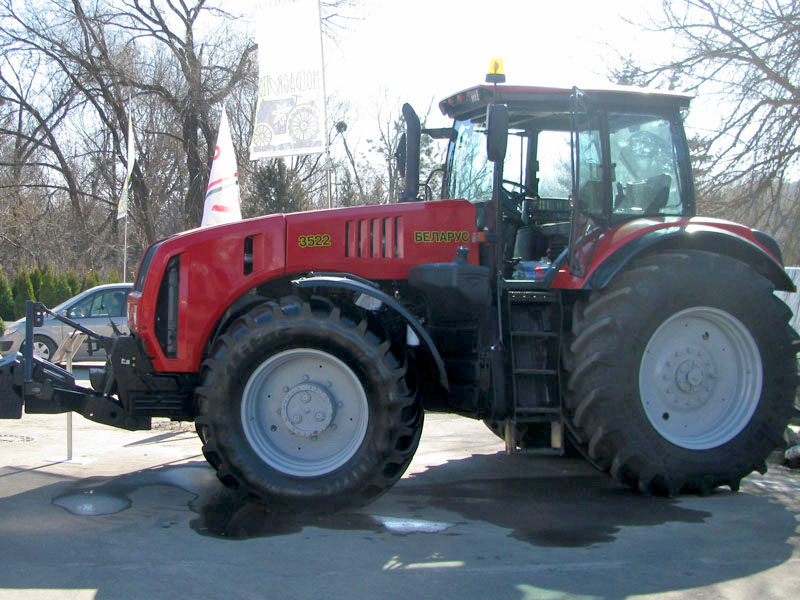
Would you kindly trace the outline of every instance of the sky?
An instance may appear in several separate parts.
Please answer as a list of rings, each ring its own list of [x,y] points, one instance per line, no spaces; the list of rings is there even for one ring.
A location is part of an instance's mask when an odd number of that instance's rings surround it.
[[[547,0],[362,0],[355,20],[349,20],[336,41],[324,39],[325,80],[327,96],[352,104],[347,117],[349,142],[355,152],[366,152],[366,138],[373,134],[378,104],[398,112],[403,102],[409,101],[422,116],[433,101],[433,109],[426,125],[430,127],[449,125],[436,106],[438,101],[460,90],[483,82],[491,58],[502,58],[508,84],[587,87],[608,83],[607,71],[617,58],[614,48],[647,59],[661,59],[668,50],[662,40],[625,21],[643,23],[660,13],[661,0]]]
[[[590,86],[608,82],[606,74],[616,55],[609,44],[641,53],[645,48],[652,59],[652,45],[639,27],[626,24],[621,17],[643,20],[648,10],[657,16],[661,0],[617,0],[613,1],[581,0],[544,1],[540,0],[405,0],[398,2],[364,0],[364,19],[351,23],[337,44],[328,41],[325,45],[326,81],[328,92],[368,106],[370,97],[380,97],[385,89],[389,97],[412,102],[421,113],[433,97],[439,100],[457,91],[483,82],[491,57],[502,58],[508,83],[525,85]]]

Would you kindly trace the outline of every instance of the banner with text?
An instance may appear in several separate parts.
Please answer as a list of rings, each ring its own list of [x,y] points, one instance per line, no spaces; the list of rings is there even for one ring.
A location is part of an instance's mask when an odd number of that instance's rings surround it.
[[[319,0],[262,0],[257,16],[261,25],[257,34],[259,65],[259,91],[250,152],[250,160],[291,155],[319,153],[325,151],[325,106]]]

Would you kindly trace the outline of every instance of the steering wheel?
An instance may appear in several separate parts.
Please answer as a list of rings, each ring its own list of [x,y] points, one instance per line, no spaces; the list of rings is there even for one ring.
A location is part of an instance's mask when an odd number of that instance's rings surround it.
[[[501,204],[504,215],[518,224],[522,224],[522,201],[527,197],[537,197],[539,196],[522,183],[510,180],[502,180],[503,187],[501,191]],[[514,189],[507,189],[506,185],[510,187]]]
[[[502,182],[503,186],[510,186],[513,190],[504,189],[506,193],[513,197],[521,199],[527,196],[534,196],[536,195],[533,191],[529,190],[525,184],[516,181],[508,180],[503,179]]]

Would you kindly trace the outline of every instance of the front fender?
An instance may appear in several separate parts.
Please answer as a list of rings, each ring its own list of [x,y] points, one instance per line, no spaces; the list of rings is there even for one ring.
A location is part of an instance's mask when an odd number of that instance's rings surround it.
[[[711,251],[729,256],[748,264],[758,273],[773,283],[777,290],[792,292],[796,291],[795,285],[778,261],[759,245],[728,230],[703,224],[691,224],[687,226],[674,226],[649,231],[625,244],[610,255],[599,265],[585,282],[584,289],[601,289],[634,258],[645,253],[686,249]]]
[[[341,273],[335,274],[313,274],[293,280],[291,284],[303,289],[310,288],[329,288],[346,290],[363,294],[379,300],[402,317],[420,339],[430,353],[437,367],[440,379],[440,383],[444,389],[449,391],[449,384],[444,363],[439,352],[430,336],[419,321],[404,307],[393,298],[382,291],[369,281],[359,277]]]

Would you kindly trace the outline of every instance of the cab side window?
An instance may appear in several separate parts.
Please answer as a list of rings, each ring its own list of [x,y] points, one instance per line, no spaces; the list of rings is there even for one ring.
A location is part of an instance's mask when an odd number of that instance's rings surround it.
[[[639,215],[683,215],[684,207],[681,197],[680,172],[678,167],[675,140],[670,122],[662,118],[645,115],[616,113],[609,115],[611,161],[613,168],[613,210],[614,214]]]

